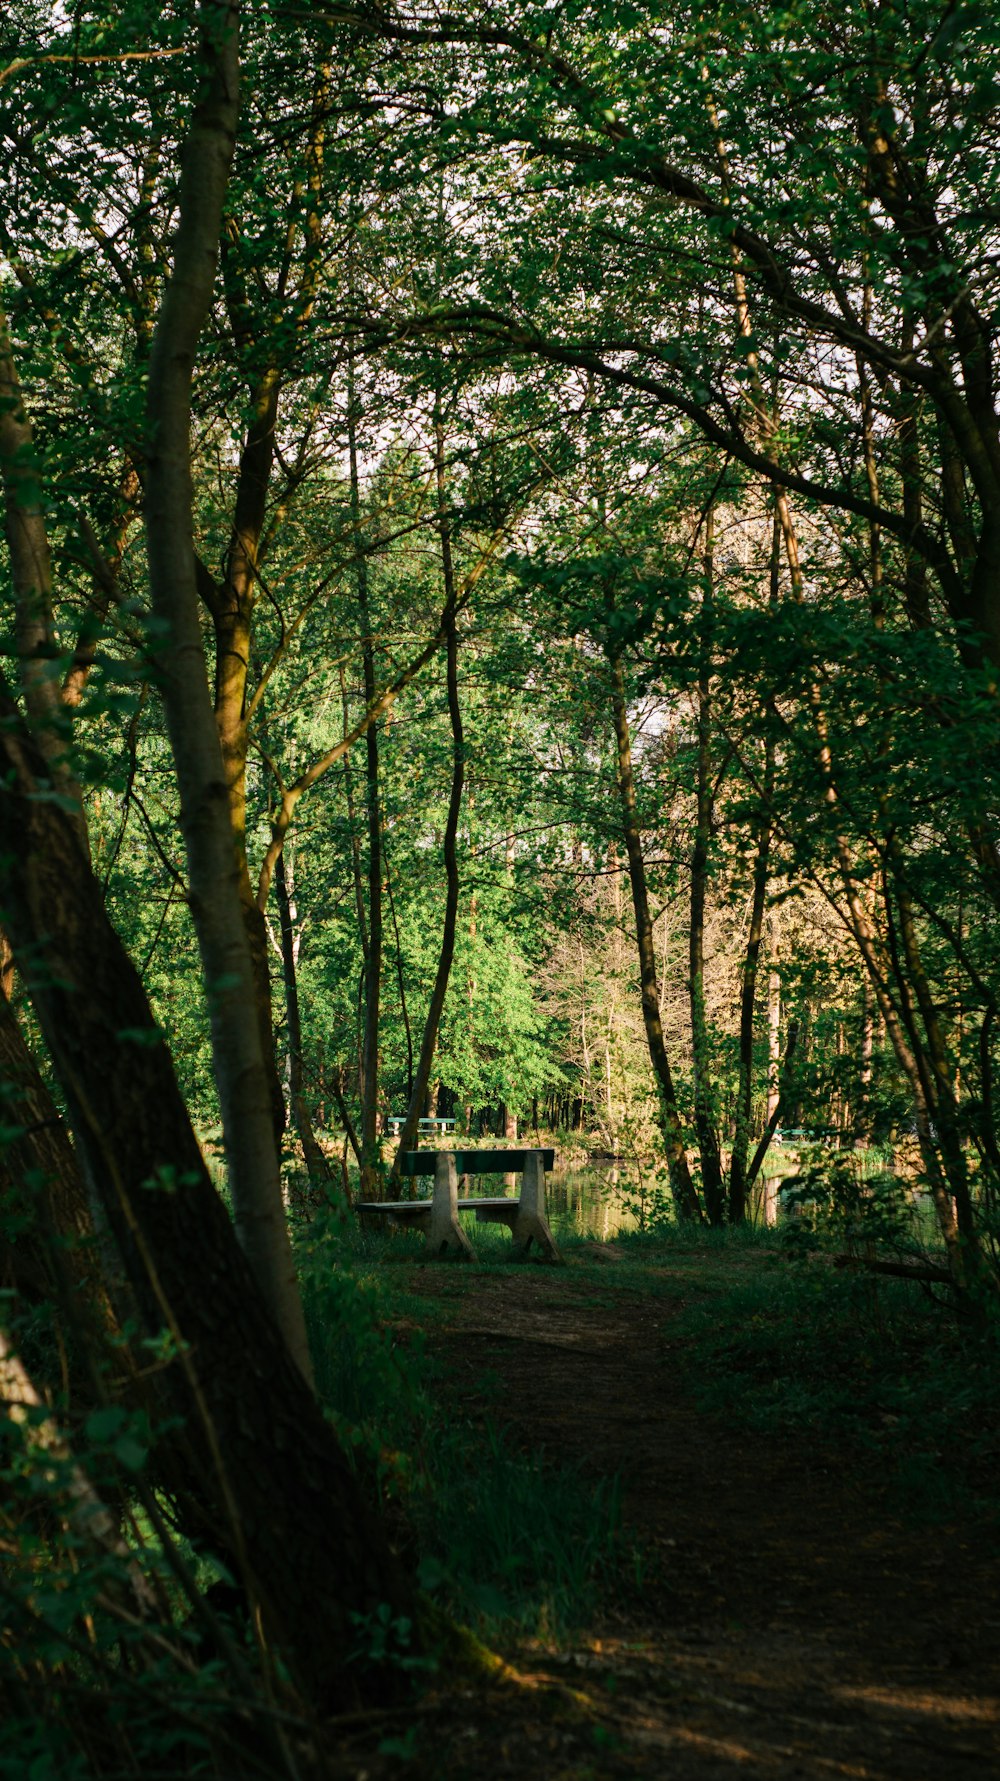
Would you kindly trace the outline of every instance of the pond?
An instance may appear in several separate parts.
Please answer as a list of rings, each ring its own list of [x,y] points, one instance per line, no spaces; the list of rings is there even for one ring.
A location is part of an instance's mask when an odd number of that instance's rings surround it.
[[[624,1232],[642,1229],[665,1214],[669,1217],[670,1197],[663,1171],[651,1158],[628,1161],[591,1163],[563,1168],[557,1166],[546,1178],[546,1193],[550,1222],[557,1236],[560,1231],[607,1241]],[[782,1178],[795,1173],[799,1164],[793,1155],[778,1153],[764,1161],[763,1180],[776,1190]],[[762,1197],[759,1186],[750,1211],[757,1220],[762,1216]]]
[[[582,1235],[601,1241],[611,1241],[616,1234],[648,1228],[664,1216],[670,1217],[670,1198],[663,1170],[651,1159],[592,1162],[562,1167],[558,1166],[547,1175],[546,1188],[549,1217],[554,1233]],[[866,1184],[877,1193],[879,1178],[889,1187],[889,1197],[882,1201],[882,1214],[898,1233],[904,1230],[912,1240],[936,1245],[938,1234],[933,1204],[918,1180],[895,1169],[891,1155],[875,1146],[868,1149],[839,1153],[842,1163],[849,1160],[859,1186]],[[765,1223],[765,1194],[772,1224],[797,1215],[800,1209],[794,1198],[787,1204],[781,1189],[811,1171],[835,1153],[813,1143],[772,1149],[765,1159],[761,1175],[751,1195],[749,1214],[751,1224]]]

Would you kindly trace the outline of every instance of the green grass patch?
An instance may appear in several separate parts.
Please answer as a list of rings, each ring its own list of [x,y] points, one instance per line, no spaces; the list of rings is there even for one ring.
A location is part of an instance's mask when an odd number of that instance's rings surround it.
[[[427,1253],[420,1239],[364,1236],[333,1226],[313,1228],[300,1246],[303,1294],[319,1392],[357,1464],[374,1483],[403,1542],[418,1554],[419,1583],[444,1609],[488,1641],[516,1635],[559,1641],[586,1625],[619,1567],[623,1547],[617,1485],[586,1480],[576,1469],[517,1451],[489,1420],[474,1423],[450,1417],[435,1387],[441,1374],[423,1339],[427,1325],[457,1294],[474,1288],[476,1279],[510,1262],[487,1258],[476,1264],[434,1264],[433,1293],[416,1294],[408,1284],[413,1263]],[[496,1244],[498,1258],[509,1253],[509,1241]]]
[[[682,1340],[676,1353],[697,1402],[707,1410],[766,1432],[800,1433],[877,1455],[897,1482],[901,1508],[923,1517],[947,1519],[960,1512],[1000,1514],[995,1478],[1000,1449],[1000,1386],[995,1365],[995,1345],[969,1342],[957,1328],[950,1307],[934,1303],[913,1284],[827,1266],[823,1260],[789,1261],[764,1251],[755,1266],[733,1272],[721,1265],[700,1273],[701,1291],[689,1299],[670,1332]]]

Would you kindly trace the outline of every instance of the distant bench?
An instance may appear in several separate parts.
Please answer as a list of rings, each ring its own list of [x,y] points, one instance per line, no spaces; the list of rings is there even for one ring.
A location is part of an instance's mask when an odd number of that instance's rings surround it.
[[[454,1130],[456,1123],[455,1118],[421,1117],[418,1122],[418,1136],[444,1136]],[[405,1116],[389,1115],[386,1120],[386,1128],[389,1136],[400,1136],[405,1122]]]
[[[399,1172],[406,1177],[433,1177],[433,1192],[429,1199],[358,1203],[355,1208],[363,1222],[384,1217],[390,1224],[424,1231],[432,1254],[455,1254],[473,1258],[474,1250],[460,1223],[460,1213],[474,1212],[478,1223],[506,1223],[511,1230],[515,1256],[525,1256],[533,1240],[551,1262],[562,1260],[547,1222],[545,1197],[545,1174],[554,1164],[554,1150],[512,1150],[428,1151],[403,1152]],[[458,1198],[458,1176],[522,1173],[520,1197]]]

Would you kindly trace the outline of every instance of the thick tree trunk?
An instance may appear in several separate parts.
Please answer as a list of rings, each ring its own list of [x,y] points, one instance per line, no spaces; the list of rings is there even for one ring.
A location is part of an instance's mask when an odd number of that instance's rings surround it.
[[[42,470],[35,448],[32,425],[24,406],[5,313],[0,302],[0,470],[4,499],[4,524],[10,558],[14,608],[14,627],[22,695],[41,750],[48,762],[57,791],[72,805],[81,839],[88,844],[79,788],[69,762],[70,722],[55,669],[56,646],[53,615],[51,559],[45,513]]]
[[[67,1435],[49,1409],[5,1330],[0,1326],[0,1403],[5,1419],[26,1428],[33,1459],[43,1458],[50,1470],[49,1481],[50,1499],[78,1551],[113,1562],[102,1588],[111,1601],[119,1602],[132,1617],[143,1618],[155,1605],[154,1591],[122,1536],[118,1517],[99,1495],[83,1466],[74,1454]],[[58,1479],[58,1490],[51,1489]]]
[[[234,143],[238,104],[238,46],[236,6],[206,0],[199,13],[206,83],[192,119],[183,155],[174,261],[154,333],[147,386],[148,455],[146,528],[152,605],[163,634],[157,661],[176,773],[189,874],[190,902],[208,991],[214,1061],[237,1230],[264,1295],[305,1378],[310,1376],[308,1345],[283,1211],[271,1081],[261,1040],[257,984],[240,889],[240,858],[230,818],[230,795],[205,671],[193,545],[190,455],[190,398],[194,357],[212,295],[224,198]]]
[[[687,1160],[682,1127],[662,1028],[659,986],[632,767],[631,741],[620,660],[609,654],[613,716],[617,745],[618,782],[622,827],[629,869],[640,971],[642,1010],[648,1048],[658,1088],[661,1124],[673,1198],[678,1217],[700,1219],[701,1210]]]
[[[121,1340],[122,1325],[135,1311],[100,1204],[94,1206],[69,1133],[25,1039],[7,994],[0,991],[0,1077],[6,1133],[0,1149],[0,1196],[5,1210],[5,1236],[0,1242],[0,1288],[14,1292],[23,1305],[51,1304],[64,1337],[57,1356],[41,1351],[41,1366],[47,1359],[60,1367],[60,1377],[45,1376],[44,1384],[56,1391],[65,1388],[74,1407],[90,1406],[101,1400],[95,1385],[95,1368],[108,1376],[128,1371],[131,1355]]]
[[[407,1613],[407,1596],[379,1525],[361,1498],[353,1472],[280,1336],[209,1177],[175,1080],[168,1051],[133,966],[105,914],[102,896],[67,817],[50,798],[47,770],[24,733],[9,695],[0,698],[0,846],[3,904],[15,952],[62,1085],[81,1157],[118,1245],[145,1328],[173,1356],[160,1378],[180,1417],[217,1542],[262,1613],[268,1636],[314,1701],[350,1702],[357,1688],[346,1662],[358,1639],[353,1615],[372,1615],[383,1604]]]

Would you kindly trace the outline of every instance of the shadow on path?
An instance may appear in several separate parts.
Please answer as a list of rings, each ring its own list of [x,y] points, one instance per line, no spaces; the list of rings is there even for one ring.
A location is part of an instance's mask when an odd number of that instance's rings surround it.
[[[444,1301],[447,1326],[431,1337],[449,1392],[470,1416],[483,1404],[483,1376],[490,1375],[489,1412],[517,1441],[623,1482],[625,1523],[643,1536],[651,1581],[579,1651],[515,1656],[524,1685],[515,1699],[485,1689],[452,1736],[443,1724],[431,1775],[507,1776],[531,1766],[541,1781],[606,1776],[733,1777],[845,1776],[924,1781],[1000,1773],[1000,1555],[961,1526],[915,1529],[901,1521],[874,1466],[792,1440],[728,1428],[695,1408],[680,1381],[669,1270],[663,1269],[663,1298],[621,1289],[596,1298],[572,1272],[559,1277],[536,1270],[481,1276],[460,1294],[422,1269],[416,1290]]]

